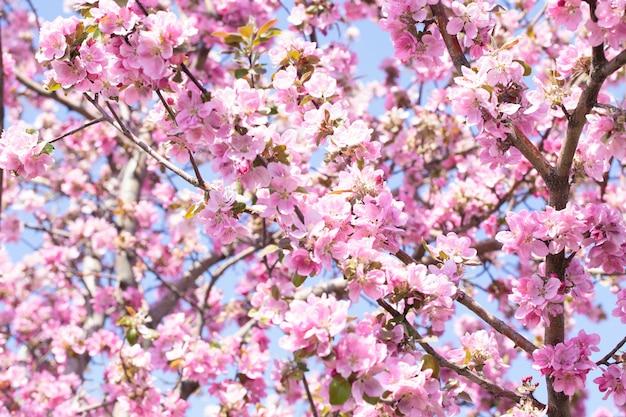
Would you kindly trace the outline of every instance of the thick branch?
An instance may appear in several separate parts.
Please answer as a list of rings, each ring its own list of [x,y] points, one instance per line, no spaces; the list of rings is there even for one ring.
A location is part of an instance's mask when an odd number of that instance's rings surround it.
[[[192,267],[187,271],[179,281],[171,285],[176,289],[178,293],[185,293],[188,289],[192,287],[196,280],[211,267],[224,259],[226,255],[219,253],[213,253],[193,263]],[[162,296],[156,303],[152,305],[149,311],[149,315],[153,320],[148,324],[155,329],[163,318],[171,312],[175,307],[179,297],[176,292],[171,291]]]
[[[462,72],[461,68],[465,66],[469,68],[470,65],[456,36],[449,34],[447,30],[448,19],[443,5],[441,1],[436,4],[430,6],[432,12],[437,26],[441,34],[447,49],[451,57],[453,63],[458,73],[461,74]]]
[[[537,171],[544,181],[548,178],[552,171],[551,165],[537,147],[537,146],[530,141],[527,136],[522,133],[515,125],[511,124],[512,133],[507,134],[507,137],[520,152],[531,164]]]
[[[134,216],[131,211],[136,203],[139,201],[142,187],[146,173],[146,155],[139,150],[135,150],[121,172],[120,187],[118,197],[123,205],[122,209],[122,213],[118,215],[116,222],[120,233],[123,237],[130,238],[135,236],[137,228],[137,223]],[[124,290],[129,287],[137,287],[138,285],[134,275],[133,268],[136,262],[136,257],[133,251],[128,249],[120,248],[118,251],[115,262],[115,266],[119,284],[121,289]]]
[[[608,63],[604,62],[601,56],[596,56],[600,53],[593,49],[594,57],[590,76],[586,87],[583,91],[579,100],[576,108],[571,115],[569,122],[565,140],[561,149],[557,166],[556,173],[556,177],[567,177],[570,171],[581,133],[586,122],[586,116],[594,106],[597,101],[598,94],[606,78],[618,70],[626,64],[626,50],[623,51],[610,61]]]

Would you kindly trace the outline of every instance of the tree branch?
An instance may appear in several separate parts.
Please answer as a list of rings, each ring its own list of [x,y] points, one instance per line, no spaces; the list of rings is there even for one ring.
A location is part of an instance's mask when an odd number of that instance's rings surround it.
[[[97,119],[98,117],[95,113],[88,111],[85,107],[73,100],[71,100],[66,97],[60,95],[55,91],[51,91],[47,90],[40,84],[16,71],[15,75],[17,80],[27,88],[42,97],[50,98],[61,104],[70,110],[75,112],[90,120]]]
[[[565,140],[561,149],[556,170],[556,176],[561,177],[568,177],[572,164],[574,155],[578,145],[579,139],[586,121],[586,116],[594,106],[597,101],[598,94],[606,78],[622,67],[626,64],[626,50],[620,52],[617,56],[607,63],[602,59],[603,54],[599,56],[599,52],[593,49],[593,63],[589,80],[578,101],[576,108],[571,115],[569,121]]]
[[[454,66],[459,74],[462,74],[462,67],[471,67],[456,36],[449,34],[447,30],[448,18],[443,5],[440,0],[438,3],[430,6],[431,10],[435,19],[435,22],[441,34],[447,49],[451,57]]]
[[[80,126],[65,133],[47,142],[51,144],[83,130],[87,128],[88,127],[106,120],[104,117],[99,117],[101,118],[94,119],[87,122]]]
[[[399,312],[390,305],[385,300],[381,299],[377,303],[393,317],[402,321],[421,347],[429,354],[433,356],[438,362],[442,366],[451,370],[477,384],[497,397],[501,397],[508,398],[518,403],[530,399],[535,407],[539,409],[545,409],[545,405],[537,400],[533,397],[523,396],[511,391],[509,391],[494,383],[470,371],[468,368],[457,365],[449,361],[441,355],[429,344],[423,341],[422,337],[412,324]]]
[[[443,4],[441,2],[430,6],[432,12],[437,26],[441,34],[449,54],[458,73],[462,74],[462,66],[470,68],[470,64],[465,55],[457,37],[448,33],[447,29],[448,19]],[[551,166],[539,150],[512,122],[510,125],[512,132],[507,134],[507,139],[518,149],[537,171],[542,178],[546,181],[552,170]]]
[[[229,254],[212,253],[199,260],[194,262],[192,266],[183,276],[179,281],[171,285],[177,292],[171,291],[165,294],[154,304],[149,308],[149,316],[153,319],[148,325],[153,328],[156,328],[163,318],[171,312],[175,307],[179,297],[178,293],[184,294],[195,282],[199,277],[211,267],[227,257]]]
[[[497,331],[510,339],[518,346],[529,354],[532,354],[537,348],[536,346],[507,324],[494,316],[477,302],[470,296],[461,290],[457,290],[456,300],[478,316]]]
[[[624,337],[610,352],[606,354],[603,358],[596,362],[596,365],[603,365],[601,364],[609,365],[608,361],[620,348],[626,344],[626,337]]]

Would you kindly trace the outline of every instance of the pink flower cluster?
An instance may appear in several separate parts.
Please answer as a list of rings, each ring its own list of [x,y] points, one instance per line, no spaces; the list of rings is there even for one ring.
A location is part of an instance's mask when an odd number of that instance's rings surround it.
[[[434,74],[443,64],[442,59],[445,49],[441,34],[435,23],[426,23],[429,17],[428,5],[437,3],[431,0],[410,1],[406,0],[384,2],[382,9],[384,17],[379,23],[383,30],[390,32],[396,58],[406,64],[413,63],[413,66],[423,71],[429,71]],[[420,33],[417,32],[417,23],[426,25]]]
[[[585,220],[587,224],[588,236],[582,242],[583,245],[588,247],[593,245],[588,254],[589,259],[588,266],[590,268],[600,267],[607,273],[622,273],[626,265],[626,227],[624,223],[623,215],[615,208],[606,204],[589,204],[585,209]]]
[[[591,268],[600,267],[607,273],[622,272],[626,266],[626,228],[622,216],[617,210],[606,204],[589,204],[583,209],[569,203],[564,210],[555,210],[549,206],[542,212],[529,212],[524,209],[517,212],[508,212],[506,218],[510,231],[501,231],[496,234],[496,239],[503,244],[503,250],[507,253],[515,253],[523,260],[528,260],[532,256],[544,257],[549,254],[557,254],[564,250],[576,252],[584,248],[590,248],[588,253],[589,261],[587,265]]]
[[[492,368],[498,368],[507,367],[502,359],[499,351],[500,347],[493,332],[489,333],[482,329],[472,333],[466,332],[460,339],[462,347],[448,351],[447,356],[451,361],[460,365],[464,365],[481,372],[486,365]]]
[[[305,300],[294,300],[290,305],[290,309],[285,315],[285,320],[279,327],[287,334],[278,341],[281,347],[291,352],[299,351],[306,355],[316,355],[320,357],[325,357],[331,353],[333,337],[337,335],[345,328],[349,302],[344,300],[336,300],[334,296],[328,296],[324,294],[321,298],[312,294]]]
[[[522,324],[531,328],[537,327],[542,318],[548,326],[549,325],[551,316],[555,316],[563,312],[563,308],[558,304],[564,301],[566,297],[561,288],[561,281],[555,276],[544,278],[534,273],[530,278],[524,277],[514,281],[513,286],[513,292],[509,296],[510,301],[519,305],[515,313],[515,317],[520,320]]]
[[[624,363],[612,364],[605,368],[602,368],[602,375],[594,379],[594,383],[598,384],[600,392],[607,392],[603,398],[605,400],[610,396],[612,396],[614,401],[617,406],[622,406],[626,405],[626,368]]]
[[[152,89],[167,87],[167,79],[172,73],[169,66],[181,63],[185,43],[197,32],[191,25],[181,23],[173,12],[158,11],[146,16],[137,4],[131,3],[124,8],[112,0],[102,0],[88,10],[89,18],[80,21],[75,17],[57,19],[42,26],[40,37],[40,49],[36,58],[43,63],[51,63],[52,69],[46,73],[50,88],[58,85],[66,89],[72,87],[81,92],[103,93],[110,98],[120,96],[127,105],[152,99]]]
[[[52,146],[39,140],[38,131],[21,122],[3,131],[0,137],[0,168],[10,171],[27,179],[30,179],[41,175],[45,173],[47,167],[54,162],[51,154],[53,150]]]
[[[596,368],[596,364],[590,360],[591,352],[599,352],[598,344],[601,338],[596,334],[587,335],[584,330],[580,330],[577,336],[570,339],[563,343],[559,343],[555,346],[547,345],[533,352],[533,369],[540,370],[543,375],[549,375],[553,380],[553,384],[555,391],[571,396],[578,390],[584,389],[585,382],[587,373]]]
[[[232,243],[239,235],[245,233],[245,228],[237,220],[238,213],[235,212],[235,205],[237,202],[237,194],[230,188],[225,188],[224,190],[220,183],[217,188],[209,191],[208,198],[204,204],[205,208],[198,213],[197,220],[203,225],[208,236],[225,245]]]

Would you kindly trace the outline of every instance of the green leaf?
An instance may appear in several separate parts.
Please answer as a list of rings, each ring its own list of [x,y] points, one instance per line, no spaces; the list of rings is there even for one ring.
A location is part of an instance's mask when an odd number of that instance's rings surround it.
[[[234,214],[240,214],[244,212],[247,208],[247,207],[246,203],[242,202],[235,202],[232,207],[232,209],[231,209]]]
[[[275,285],[274,284],[271,288],[271,294],[273,299],[275,300],[279,300],[280,298],[280,289]]]
[[[228,34],[224,39],[224,41],[227,45],[236,47],[237,46],[243,42],[243,38],[241,36],[234,34]]]
[[[240,79],[248,75],[249,70],[247,69],[241,68],[235,70],[234,73],[236,79]]]
[[[380,400],[380,398],[378,397],[372,397],[368,395],[365,393],[363,393],[363,400],[368,403],[372,405],[376,405]]]
[[[524,61],[516,59],[512,60],[518,63],[524,68],[524,72],[523,74],[524,76],[528,76],[531,75],[532,71],[532,69],[530,65],[529,65]]]
[[[429,354],[425,354],[422,358],[422,370],[431,369],[433,373],[430,375],[434,378],[439,378],[440,368],[440,366],[437,360],[434,356]]]
[[[350,397],[352,395],[351,390],[351,383],[340,375],[336,375],[332,380],[329,386],[329,399],[331,405],[341,405],[345,403]]]
[[[295,287],[299,287],[305,282],[306,278],[306,276],[303,276],[296,273],[292,279],[292,283],[293,283]]]
[[[125,315],[119,318],[116,323],[117,326],[129,327],[132,323],[131,317]]]
[[[131,328],[127,331],[126,336],[126,338],[131,345],[137,344],[139,335],[137,329],[133,328]]]
[[[288,57],[292,60],[298,62],[301,56],[299,51],[294,50],[290,50],[288,53]]]
[[[49,143],[46,143],[40,154],[42,154],[51,155],[54,151],[55,149],[53,145]]]
[[[266,41],[273,37],[280,35],[282,32],[280,29],[276,28],[271,28],[265,33],[261,36],[259,37],[262,39],[265,41]]]

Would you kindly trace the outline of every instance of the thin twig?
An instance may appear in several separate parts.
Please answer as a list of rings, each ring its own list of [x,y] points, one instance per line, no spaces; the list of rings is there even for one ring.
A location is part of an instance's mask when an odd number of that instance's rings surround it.
[[[625,343],[626,345],[626,337],[624,337],[610,352],[601,359],[595,363],[599,366],[599,365],[604,364],[609,365],[608,361]]]
[[[306,394],[311,407],[311,410],[314,417],[318,417],[318,413],[312,396],[309,387],[306,377],[305,373],[303,371],[302,375],[302,379]]]
[[[105,116],[100,118],[92,120],[89,121],[80,126],[79,127],[67,132],[62,135],[47,142],[51,144],[64,138],[74,134],[81,131],[88,127],[106,120]]]
[[[204,99],[206,99],[210,100],[211,98],[211,94],[190,71],[184,63],[180,64],[181,69],[189,78],[196,86],[202,93]]]
[[[77,413],[83,415],[95,410],[101,408],[107,407],[116,403],[116,400],[111,400],[109,401],[103,402],[86,406],[83,407],[78,410],[77,409]]]
[[[31,10],[35,16],[36,20],[36,24],[39,32],[41,32],[40,19],[38,15],[37,11],[33,4],[31,0],[27,0],[27,2]]]
[[[121,121],[118,115],[113,112],[113,116],[109,115],[99,104],[96,99],[92,98],[87,95],[84,96],[100,111],[105,120],[113,126],[128,139],[132,141],[137,146],[158,162],[165,168],[171,171],[192,185],[205,191],[209,191],[205,184],[200,184],[197,179],[186,173],[156,151],[143,141],[137,137],[124,125],[118,126]],[[112,110],[110,105],[107,106]]]
[[[507,337],[525,351],[530,354],[538,348],[525,338],[518,332],[510,326],[487,311],[468,295],[458,289],[457,294],[456,301],[464,305],[500,333]],[[407,265],[413,263],[418,263],[415,259],[401,249],[395,253],[395,256]]]

